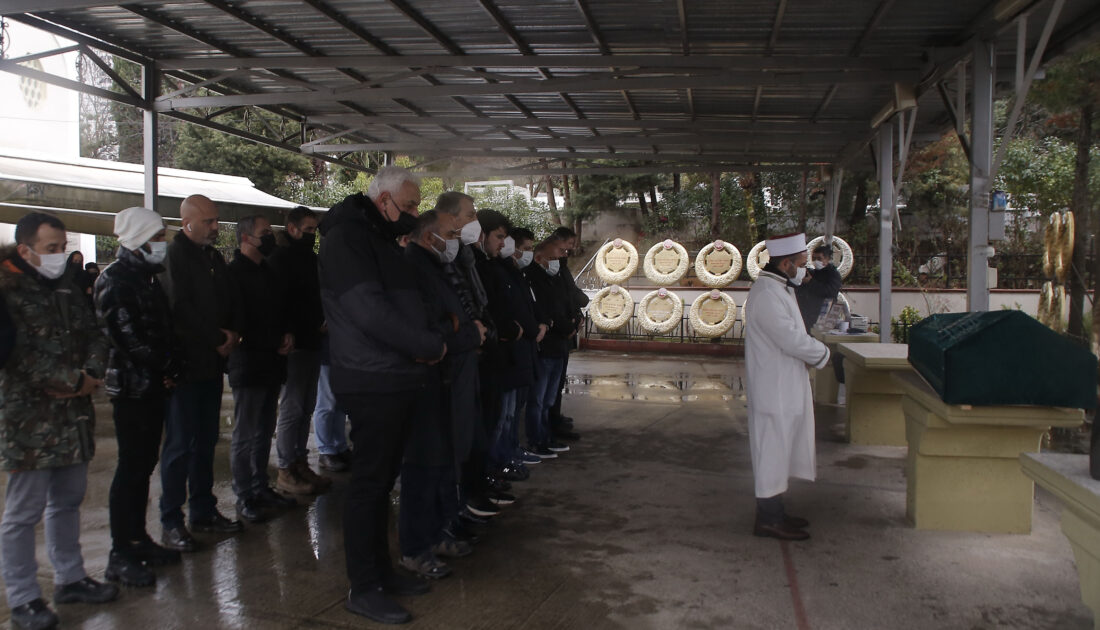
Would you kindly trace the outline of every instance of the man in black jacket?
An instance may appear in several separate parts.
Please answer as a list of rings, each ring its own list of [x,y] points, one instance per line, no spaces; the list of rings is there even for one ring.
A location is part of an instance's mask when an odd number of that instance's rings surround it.
[[[574,277],[568,265],[569,256],[576,250],[578,237],[572,229],[564,226],[558,228],[552,233],[553,237],[561,240],[563,247],[563,255],[559,260],[561,267],[559,274],[566,288],[574,314],[574,319],[579,323],[584,321],[580,311],[590,302],[588,296],[576,285]],[[552,433],[555,438],[566,440],[577,440],[581,437],[574,429],[574,419],[561,413],[562,397],[567,377],[569,362],[569,353],[565,355],[559,386],[549,415]],[[575,335],[568,345],[570,350],[576,346]]]
[[[269,221],[261,216],[250,216],[238,220],[236,231],[239,248],[228,266],[243,299],[241,342],[229,357],[229,378],[235,404],[230,460],[234,491],[237,495],[236,509],[240,517],[250,522],[261,522],[269,516],[268,510],[296,506],[294,499],[279,495],[271,489],[267,470],[272,437],[275,433],[279,392],[286,375],[286,357],[295,345],[286,316],[286,286],[264,258],[275,250],[274,234]]]
[[[819,317],[821,308],[826,300],[836,300],[842,285],[842,279],[839,272],[831,261],[833,251],[830,245],[820,245],[812,252],[814,269],[808,272],[802,283],[796,288],[795,292],[806,330],[808,333]]]
[[[287,357],[287,376],[279,399],[276,438],[277,465],[279,469],[276,488],[291,493],[314,493],[326,491],[331,486],[331,480],[316,474],[308,464],[308,442],[311,416],[315,407],[320,369],[320,345],[324,322],[314,246],[319,220],[313,210],[299,205],[286,216],[286,245],[278,248],[268,259],[269,264],[285,283],[290,330],[294,337],[294,348]]]
[[[322,242],[319,261],[322,300],[330,337],[332,391],[349,416],[353,449],[352,473],[346,500],[344,530],[346,565],[351,587],[345,606],[352,612],[383,623],[404,623],[412,616],[389,596],[427,592],[427,584],[395,573],[388,551],[388,495],[398,474],[409,430],[417,409],[417,398],[426,394],[432,365],[442,360],[447,351],[443,338],[430,322],[415,276],[396,241],[415,227],[420,201],[419,181],[407,170],[393,166],[380,169],[365,193],[352,194],[331,209],[321,223]]]
[[[164,546],[186,552],[195,551],[199,546],[185,525],[182,507],[190,494],[190,524],[193,531],[232,533],[243,530],[240,522],[226,518],[216,509],[216,499],[212,491],[214,454],[219,434],[219,422],[225,361],[240,342],[240,297],[223,258],[213,246],[218,234],[218,210],[211,200],[201,195],[192,195],[183,201],[180,208],[182,229],[173,239],[168,248],[165,272],[159,276],[173,310],[173,323],[177,346],[183,349],[184,369],[170,399],[160,465],[162,492],[160,507]]]
[[[568,451],[569,447],[552,438],[549,414],[558,392],[565,359],[579,323],[566,284],[560,276],[560,259],[563,255],[564,245],[561,239],[550,236],[534,249],[534,262],[523,270],[531,285],[536,301],[550,320],[550,329],[539,345],[538,373],[527,406],[527,431],[530,451],[544,459],[557,458],[558,453]]]
[[[181,363],[172,333],[172,320],[167,297],[156,277],[167,252],[166,232],[161,217],[152,210],[135,206],[119,212],[115,219],[115,231],[120,243],[117,260],[101,273],[95,284],[95,301],[100,322],[111,343],[105,380],[105,389],[113,404],[115,430],[118,443],[118,462],[109,493],[109,510],[112,547],[106,572],[107,579],[131,586],[153,586],[156,577],[150,568],[180,561],[180,552],[157,546],[147,534],[145,523],[150,477],[157,463],[168,394],[179,374]]]

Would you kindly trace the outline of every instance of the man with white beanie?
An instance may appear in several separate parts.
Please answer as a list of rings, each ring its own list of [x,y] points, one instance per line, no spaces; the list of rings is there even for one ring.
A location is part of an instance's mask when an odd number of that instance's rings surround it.
[[[807,247],[804,233],[767,238],[766,245],[770,259],[750,289],[745,306],[745,334],[748,419],[757,506],[754,535],[790,540],[803,540],[809,537],[807,520],[786,514],[783,503],[790,476],[813,481],[816,472],[814,411],[807,366],[820,369],[827,364],[830,354],[826,346],[806,333],[794,291],[806,274]]]
[[[109,495],[109,510],[112,545],[105,577],[129,586],[153,586],[156,576],[149,568],[179,562],[181,553],[156,545],[146,532],[145,521],[151,475],[156,465],[164,423],[167,398],[179,375],[180,359],[174,340],[169,302],[157,278],[167,253],[166,230],[160,215],[145,207],[131,207],[116,214],[115,231],[120,243],[117,260],[100,273],[95,285],[95,303],[100,322],[111,344],[105,380],[105,390],[111,399],[118,447],[118,462]]]

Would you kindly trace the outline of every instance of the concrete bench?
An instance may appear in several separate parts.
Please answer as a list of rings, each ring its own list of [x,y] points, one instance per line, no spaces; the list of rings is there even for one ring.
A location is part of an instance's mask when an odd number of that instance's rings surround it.
[[[1087,455],[1052,453],[1021,453],[1019,460],[1023,473],[1057,497],[1064,505],[1061,521],[1062,530],[1071,543],[1077,568],[1083,601],[1093,612],[1095,630],[1100,630],[1100,480],[1092,479],[1088,473],[1089,464]]]
[[[837,331],[813,331],[812,336],[826,344],[832,354],[829,365],[820,370],[811,369],[812,388],[814,401],[819,403],[836,404],[838,400],[838,390],[839,386],[832,363],[844,359],[837,351],[839,343],[875,343],[879,341],[879,335],[874,333],[841,333]]]
[[[890,375],[913,370],[907,359],[909,347],[905,344],[861,343],[845,343],[838,344],[839,353],[844,357],[846,392],[847,439],[851,444],[866,445],[907,446],[905,417],[902,409],[903,391]]]
[[[908,447],[907,472],[907,515],[917,528],[1002,533],[1030,533],[1035,484],[1021,473],[1018,459],[1021,453],[1037,453],[1044,433],[1051,427],[1078,427],[1085,416],[1080,409],[1026,406],[988,406],[948,405],[915,371],[896,373],[892,376],[904,393],[902,405],[905,416]]]

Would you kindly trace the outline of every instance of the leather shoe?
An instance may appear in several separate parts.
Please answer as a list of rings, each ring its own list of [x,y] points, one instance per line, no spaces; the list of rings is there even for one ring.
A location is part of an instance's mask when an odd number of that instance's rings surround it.
[[[105,573],[105,578],[111,582],[117,582],[130,587],[147,587],[155,585],[156,577],[152,571],[135,558],[123,554],[117,551],[110,551],[109,560]]]
[[[784,519],[783,524],[790,528],[803,529],[810,525],[809,521],[800,517],[789,515],[784,515]]]
[[[426,581],[415,577],[393,572],[384,576],[381,581],[384,592],[390,595],[401,596],[409,596],[427,594],[431,589],[430,584]]]
[[[760,537],[771,537],[783,540],[799,541],[810,538],[810,534],[804,530],[792,527],[783,522],[772,524],[763,523],[758,520],[754,527],[753,535]]]
[[[59,618],[47,605],[43,599],[39,598],[22,605],[12,608],[10,612],[11,621],[14,628],[25,630],[51,630],[58,627]]]
[[[345,608],[349,611],[380,623],[389,624],[402,624],[411,621],[412,615],[405,609],[387,595],[381,586],[356,592],[350,590],[345,603]]]
[[[165,528],[162,535],[162,543],[166,548],[182,552],[194,552],[199,549],[199,545],[185,526],[181,525],[176,527]]]
[[[124,553],[149,567],[158,567],[179,563],[181,559],[180,551],[175,549],[167,549],[153,542],[150,537],[146,536],[142,539],[131,543]]]
[[[95,604],[109,602],[115,600],[119,594],[119,589],[116,585],[102,583],[88,577],[77,581],[57,587],[54,594],[54,604],[81,603],[91,603]]]
[[[255,498],[258,504],[262,507],[268,507],[280,509],[293,508],[299,505],[297,501],[292,497],[286,496],[277,492],[270,487],[266,487],[259,490],[256,494]]]
[[[236,512],[242,519],[251,523],[260,523],[267,520],[267,515],[257,499],[255,498],[248,498],[246,499],[239,499],[236,503]]]
[[[226,517],[216,510],[210,518],[198,521],[192,520],[190,523],[191,531],[213,533],[236,533],[243,530],[243,526],[240,521],[232,520]]]

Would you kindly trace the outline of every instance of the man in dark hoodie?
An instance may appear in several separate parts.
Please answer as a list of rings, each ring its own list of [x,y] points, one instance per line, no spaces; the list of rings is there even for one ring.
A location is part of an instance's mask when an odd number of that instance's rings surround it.
[[[318,258],[322,300],[330,337],[331,386],[339,404],[349,415],[353,447],[352,472],[346,499],[344,526],[346,566],[351,586],[345,605],[349,611],[383,623],[405,623],[412,616],[389,596],[425,593],[429,589],[425,582],[396,573],[388,549],[388,497],[400,468],[410,428],[415,419],[418,398],[427,392],[431,366],[442,360],[448,350],[442,336],[431,323],[413,271],[396,241],[415,227],[421,197],[417,177],[401,167],[391,166],[380,170],[365,193],[350,195],[330,210],[319,228],[324,237]]]

